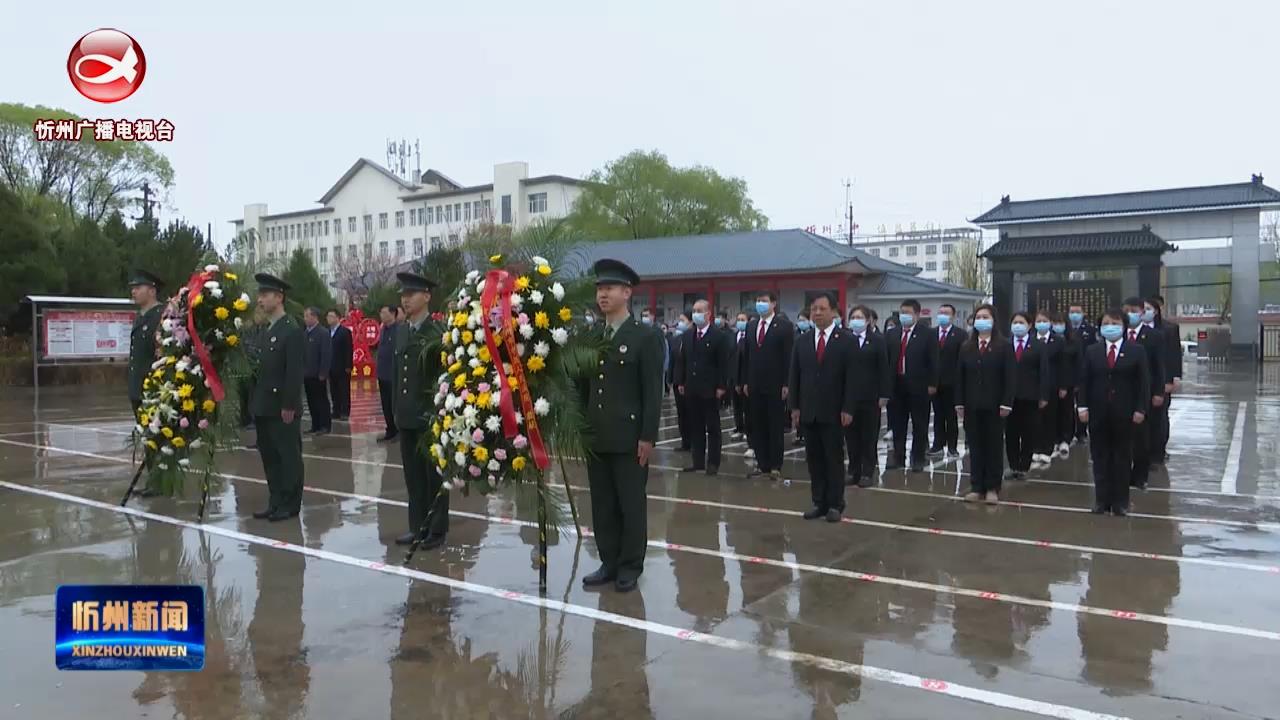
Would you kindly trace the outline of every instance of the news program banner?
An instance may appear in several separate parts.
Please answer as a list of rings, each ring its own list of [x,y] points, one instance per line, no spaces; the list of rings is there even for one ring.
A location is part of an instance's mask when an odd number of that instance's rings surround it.
[[[137,585],[62,585],[56,593],[55,647],[56,667],[61,670],[171,670],[186,671],[201,670],[204,664],[205,644],[204,591],[201,586]]]

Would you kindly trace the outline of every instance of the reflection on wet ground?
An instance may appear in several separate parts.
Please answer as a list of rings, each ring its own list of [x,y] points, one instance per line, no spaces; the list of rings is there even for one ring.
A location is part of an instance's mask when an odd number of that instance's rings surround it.
[[[640,593],[583,591],[579,578],[596,567],[594,545],[567,528],[551,538],[549,594],[537,597],[532,509],[508,496],[457,499],[447,547],[420,556],[403,572],[393,538],[407,529],[398,448],[375,442],[381,428],[376,388],[353,392],[353,422],[328,437],[305,440],[307,489],[300,520],[271,524],[249,517],[267,499],[260,463],[251,449],[224,455],[204,528],[194,523],[198,499],[136,501],[125,512],[115,507],[131,472],[126,401],[111,389],[9,393],[0,403],[0,667],[0,717],[405,718],[974,718],[1013,717],[1254,718],[1280,715],[1271,661],[1280,650],[1276,597],[1280,584],[1280,403],[1265,375],[1238,377],[1200,365],[1173,402],[1171,457],[1126,519],[1092,516],[1087,447],[1024,482],[1010,483],[1000,507],[964,505],[967,459],[943,459],[922,474],[885,473],[877,488],[849,491],[846,523],[807,523],[798,516],[809,506],[803,448],[788,446],[787,484],[748,478],[744,446],[729,438],[719,477],[680,473],[688,457],[664,442],[650,475],[650,545]],[[207,666],[199,673],[58,673],[49,650],[55,589],[62,583],[195,583],[207,588]],[[590,534],[585,472],[571,464],[567,476]],[[666,410],[662,438],[676,437],[674,410]]]

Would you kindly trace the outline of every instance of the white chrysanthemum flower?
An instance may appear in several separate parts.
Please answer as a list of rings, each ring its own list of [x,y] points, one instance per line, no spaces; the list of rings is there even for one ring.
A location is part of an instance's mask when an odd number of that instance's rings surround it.
[[[532,338],[535,332],[535,328],[530,324],[524,324],[519,327],[519,333],[525,340]]]
[[[551,288],[552,296],[558,301],[563,299],[565,292],[563,285],[556,281]]]
[[[468,316],[466,324],[467,329],[475,330],[478,325],[481,325],[477,314],[473,313]]]
[[[234,327],[238,330],[242,329],[243,323],[242,318],[237,316],[233,321]]]
[[[477,356],[478,352],[477,346],[474,343],[466,348],[467,355],[473,358]]]
[[[485,279],[481,278],[477,284],[477,293],[482,295],[485,285]]]
[[[163,470],[167,470],[169,467],[167,464],[163,463],[159,463],[158,465],[159,469]]]
[[[160,448],[162,453],[170,456],[174,455],[174,450],[169,445],[165,445]]]
[[[245,302],[245,303],[249,303],[251,299],[247,292],[242,292],[242,293],[239,299]]]
[[[188,467],[190,464],[190,460],[186,458],[178,459],[178,464],[182,467]]]
[[[219,272],[219,266],[215,264],[209,264],[204,267],[205,272]]]
[[[477,328],[474,332],[474,339],[477,344],[482,344],[485,340],[485,330],[482,328]]]
[[[173,338],[169,337],[165,337],[161,339],[161,346],[167,347],[173,342]]]
[[[550,407],[550,402],[543,397],[539,397],[534,404],[535,413],[539,416],[545,416],[549,413]]]
[[[522,357],[524,357],[526,353],[526,345],[523,343],[517,343],[517,354]]]
[[[533,352],[537,355],[545,358],[550,353],[550,345],[544,341],[539,341],[534,345]]]
[[[215,330],[215,337],[219,340],[224,340],[225,338],[225,334],[220,330]]]
[[[152,370],[157,369],[166,364],[166,360],[162,357],[163,358],[158,359],[151,365]]]
[[[458,328],[453,328],[451,335],[451,342],[455,344],[460,343],[460,332]]]
[[[518,426],[523,424],[523,413],[516,413],[516,422]]]
[[[145,434],[145,428],[140,424],[135,424],[134,432],[138,434]]]
[[[456,452],[454,455],[454,460],[455,464],[460,465],[464,465],[466,462],[466,454],[462,452]]]
[[[548,260],[540,256],[534,256],[530,259],[535,266],[545,265],[549,265]]]
[[[469,284],[476,281],[479,278],[480,274],[478,270],[471,270],[466,274],[465,278],[465,282]]]
[[[478,358],[473,357],[468,361],[468,365],[472,368],[478,367],[481,364]],[[475,348],[470,348],[473,349]]]
[[[162,319],[162,329],[167,332],[172,331],[173,327],[173,320],[169,318]]]
[[[219,288],[214,288],[210,290],[210,295],[215,299],[221,299],[223,296],[223,291]]]
[[[188,445],[189,448],[193,450],[203,446],[203,441],[199,439],[193,439]]]
[[[215,289],[220,287],[220,283],[214,280],[210,280],[205,282],[203,286],[206,289]]]
[[[198,376],[203,373],[202,367],[198,364],[192,364],[189,370],[192,374]]]
[[[569,337],[568,331],[564,328],[557,328],[552,331],[552,338],[555,343],[562,346],[566,344]]]
[[[523,297],[518,293],[512,293],[510,299],[513,306],[517,307],[523,304]]]
[[[544,300],[544,296],[542,292],[538,290],[534,290],[530,292],[530,300],[533,304],[537,305],[541,305]]]
[[[486,419],[485,424],[486,429],[490,432],[497,432],[501,425],[501,419],[496,415],[491,415]]]
[[[489,471],[498,471],[501,466],[497,460],[491,459],[486,466]]]
[[[469,404],[463,411],[463,416],[465,421],[470,424],[473,424],[477,415],[477,411],[475,407]]]
[[[490,404],[491,408],[496,408],[500,406],[503,391],[495,391],[491,393]]]

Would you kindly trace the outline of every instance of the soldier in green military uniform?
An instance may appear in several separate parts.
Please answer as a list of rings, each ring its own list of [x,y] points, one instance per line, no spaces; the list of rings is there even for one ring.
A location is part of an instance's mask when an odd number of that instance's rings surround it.
[[[132,271],[129,282],[131,300],[140,310],[131,330],[127,383],[129,398],[136,423],[142,401],[143,383],[152,370],[152,365],[156,358],[156,332],[160,324],[163,306],[158,302],[158,291],[163,283],[152,273],[140,269]],[[150,497],[160,494],[152,485],[149,475],[146,488],[135,492],[142,497]]]
[[[301,451],[300,413],[305,340],[299,324],[285,313],[285,294],[291,289],[287,283],[267,273],[259,273],[254,277],[259,284],[257,302],[268,318],[268,325],[262,336],[258,374],[250,403],[257,434],[257,442],[269,489],[269,507],[252,515],[256,518],[278,521],[298,516],[300,511],[304,478]]]
[[[449,525],[449,499],[447,493],[441,494],[442,480],[437,468],[425,452],[424,436],[428,431],[434,385],[442,370],[438,356],[423,357],[422,346],[433,339],[429,335],[440,331],[429,320],[429,301],[434,282],[415,273],[401,272],[396,275],[400,285],[401,301],[407,316],[395,334],[393,400],[395,422],[399,432],[400,450],[408,497],[409,532],[397,537],[394,542],[403,545],[411,544],[426,521],[429,509],[434,502],[435,513],[419,547],[429,549],[443,545]]]
[[[602,259],[595,264],[597,302],[604,317],[597,324],[606,344],[596,375],[589,381],[587,417],[595,431],[587,463],[595,535],[602,567],[583,578],[584,587],[598,586],[613,582],[620,593],[634,590],[642,572],[647,542],[647,501],[646,490],[649,457],[657,439],[663,364],[660,336],[631,317],[629,307],[632,291],[641,278],[629,267],[618,260]]]

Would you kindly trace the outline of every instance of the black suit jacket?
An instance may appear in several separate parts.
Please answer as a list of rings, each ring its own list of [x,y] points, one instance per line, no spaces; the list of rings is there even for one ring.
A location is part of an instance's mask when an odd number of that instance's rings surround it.
[[[932,329],[932,336],[936,345],[938,345],[938,387],[950,387],[955,385],[957,381],[957,369],[960,351],[968,337],[967,333],[962,329],[951,326],[944,342],[940,344],[937,342],[938,328]]]
[[[353,365],[353,344],[351,331],[344,326],[338,325],[331,339],[332,362],[331,369],[335,372],[341,371],[349,373]]]
[[[1149,373],[1150,391],[1152,396],[1163,395],[1167,378],[1165,358],[1167,351],[1163,334],[1158,330],[1144,325],[1138,331],[1138,341],[1143,347],[1149,367]],[[1124,338],[1126,342],[1130,342],[1127,329]]]
[[[745,367],[746,357],[745,353],[746,333],[742,331],[742,338],[737,338],[739,332],[735,329],[728,332],[732,348],[730,359],[730,383],[734,388],[743,384],[747,375]]]
[[[910,394],[927,394],[929,387],[937,387],[939,374],[938,345],[936,338],[936,333],[927,328],[916,325],[908,340],[906,351],[905,377]],[[902,339],[902,327],[894,327],[886,332],[884,337],[891,376],[896,378]]]
[[[1183,370],[1183,354],[1180,327],[1178,323],[1161,319],[1161,323],[1157,326],[1164,338],[1166,346],[1164,357],[1166,376],[1166,382],[1172,382],[1173,378],[1181,378]]]
[[[1079,375],[1083,352],[1085,348],[1079,336],[1073,336],[1069,331],[1065,336],[1054,336],[1062,341],[1063,345],[1059,368],[1058,382],[1060,388],[1064,388],[1073,394],[1079,383]]]
[[[1051,381],[1052,375],[1049,362],[1050,358],[1049,351],[1042,345],[1037,343],[1032,336],[1027,335],[1027,344],[1023,351],[1021,361],[1017,360],[1016,349],[1016,338],[1007,338],[1002,341],[1010,345],[1010,353],[1017,365],[1015,395],[1015,400],[1048,401],[1052,388]]]
[[[1152,394],[1143,390],[1150,387],[1150,365],[1143,344],[1130,342],[1126,339],[1121,343],[1114,368],[1109,368],[1107,359],[1108,343],[1102,340],[1086,349],[1081,370],[1081,382],[1079,390],[1080,409],[1099,414],[1109,410],[1119,413],[1122,417],[1137,412],[1148,413]]]
[[[304,358],[303,373],[303,378],[327,378],[331,367],[331,344],[327,328],[318,324],[314,327],[304,330],[306,338],[306,350]]]
[[[795,330],[791,322],[776,313],[766,332],[763,345],[757,344],[760,318],[749,323],[745,340],[745,351],[747,375],[746,381],[751,397],[780,391],[788,380],[789,365],[795,340]]]
[[[990,343],[985,352],[979,352],[978,342],[967,342],[962,346],[958,359],[955,405],[970,410],[995,410],[1001,407],[1012,408],[1017,380],[1017,370],[1013,345],[1002,339]]]
[[[697,336],[697,328],[691,328],[684,333],[681,343],[682,361],[678,363],[679,371],[674,380],[675,385],[685,387],[685,396],[705,399],[715,397],[716,390],[726,390],[729,386],[731,341],[725,332],[709,324],[700,340]]]
[[[857,334],[846,332],[852,347],[850,351],[854,368],[853,391],[855,402],[871,402],[889,398],[892,394],[892,370],[889,364],[883,336],[877,332],[873,332],[869,326],[865,334],[865,341],[860,346]]]
[[[1062,336],[1058,336],[1050,332],[1045,339],[1041,339],[1038,334],[1034,336],[1034,342],[1041,346],[1047,353],[1048,357],[1050,377],[1049,381],[1051,393],[1056,394],[1058,390],[1075,387],[1070,378],[1067,342]]]
[[[856,344],[843,330],[832,328],[824,349],[822,361],[818,361],[816,349],[817,328],[800,334],[795,343],[789,371],[789,397],[793,411],[799,411],[802,423],[839,424],[841,412],[852,414],[855,400],[853,391],[855,366],[851,356]]]

